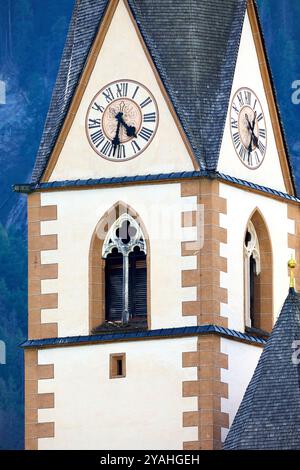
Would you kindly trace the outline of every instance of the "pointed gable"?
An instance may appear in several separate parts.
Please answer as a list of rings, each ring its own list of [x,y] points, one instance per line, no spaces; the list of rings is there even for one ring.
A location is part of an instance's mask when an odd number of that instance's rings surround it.
[[[252,12],[252,21],[258,27],[256,34],[258,46],[264,55],[264,75],[268,76],[270,87],[268,95],[272,95],[271,105],[273,112],[271,119],[277,130],[275,137],[281,164],[284,169],[287,193],[294,194],[294,181],[289,161],[283,133],[265,53],[263,38],[261,33],[254,0],[201,0],[185,0],[123,0],[126,6],[151,64],[177,126],[181,137],[190,155],[194,157],[194,167],[213,172],[217,169],[225,124],[246,8]],[[74,11],[52,99],[32,176],[32,183],[49,180],[51,162],[57,158],[70,128],[93,67],[96,53],[98,54],[111,20],[120,0],[76,0]],[[169,171],[184,171],[189,169],[184,164],[182,168],[170,168]],[[222,172],[231,174],[229,170],[223,167]],[[124,168],[122,176],[130,174]],[[247,179],[244,174],[236,177]],[[113,173],[105,176],[118,176]],[[162,168],[163,173],[169,168]]]
[[[280,315],[260,359],[229,432],[223,448],[229,450],[255,449],[268,450],[291,450],[300,449],[300,356],[299,352],[300,344],[300,294],[297,293],[292,288],[285,302]]]
[[[117,3],[116,9],[112,11],[113,2],[105,15],[111,14],[111,21],[105,20],[97,34],[90,57],[86,65],[62,131],[56,145],[56,153],[53,152],[45,177],[50,181],[56,181],[118,176],[129,176],[187,171],[193,171],[197,166],[187,140],[180,132],[178,120],[175,113],[170,109],[168,97],[155,71],[155,67],[150,59],[130,11],[125,2],[121,0]],[[128,113],[125,122],[131,115],[143,116],[143,125],[137,133],[137,137],[126,142],[128,147],[122,146],[126,159],[101,158],[105,150],[112,157],[111,142],[115,130],[110,118],[112,112],[126,102],[124,113]],[[107,90],[111,91],[111,111],[107,111]],[[122,84],[125,95],[120,103],[119,88]],[[153,133],[150,144],[147,142]],[[100,140],[93,145],[95,138]],[[83,92],[79,97],[78,89]],[[102,30],[106,23],[106,31]],[[66,133],[66,125],[70,125]],[[102,126],[100,132],[97,127]],[[139,157],[134,158],[136,152]]]
[[[252,2],[250,2],[244,19],[236,66],[232,83],[232,87],[225,125],[224,132],[217,169],[222,173],[260,184],[265,184],[272,173],[272,188],[293,194],[293,178],[278,109],[277,109],[274,89],[272,85],[271,73],[269,68],[256,12]],[[258,115],[261,111],[264,116],[258,125],[259,132],[258,147],[265,150],[263,158],[260,149],[257,154],[261,159],[259,165],[252,167],[247,164],[247,158],[242,154],[243,147],[240,143],[240,131],[234,127],[234,119],[237,115],[236,112],[237,94],[244,95],[246,89],[252,97],[252,103],[255,101],[260,103],[256,108]],[[243,110],[248,107],[243,104],[238,118],[239,122]],[[251,161],[255,162],[253,154]]]
[[[195,155],[202,168],[213,169],[216,165],[222,131],[230,90],[235,61],[246,4],[246,0],[228,0],[225,8],[222,0],[205,0],[201,2],[189,0],[183,4],[180,0],[153,1],[145,0],[129,0],[128,3],[152,59]],[[118,2],[114,0],[109,2],[101,0],[82,0],[76,2],[59,72],[33,173],[32,182],[38,182],[44,172],[68,113],[72,99],[76,94],[84,69],[88,64],[89,56],[97,31],[103,24],[110,6],[111,16]]]

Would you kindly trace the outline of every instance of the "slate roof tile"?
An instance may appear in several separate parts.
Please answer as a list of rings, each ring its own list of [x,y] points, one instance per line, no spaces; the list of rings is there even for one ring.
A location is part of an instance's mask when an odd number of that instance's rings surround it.
[[[300,295],[291,288],[289,294],[285,302],[280,315],[264,349],[252,378],[249,384],[224,444],[224,450],[291,450],[300,449],[300,364],[291,358],[296,346],[295,341],[298,341],[298,349],[300,344]]]
[[[130,183],[138,181],[141,182],[163,180],[168,180],[186,178],[203,178],[217,179],[221,181],[228,181],[234,184],[247,187],[251,187],[253,190],[268,194],[272,194],[283,199],[299,203],[300,199],[278,190],[274,189],[234,177],[221,173],[213,171],[201,170],[203,171],[193,171],[173,173],[167,173],[130,176],[105,178],[82,180],[70,180],[46,182],[46,183],[17,184],[13,185],[13,190],[16,192],[25,193],[53,188],[67,187],[71,188],[75,186],[80,187],[95,185],[95,186],[106,185],[113,185],[121,183]]]
[[[29,340],[23,342],[21,346],[25,348],[30,347],[45,347],[57,344],[70,344],[96,342],[106,342],[110,340],[126,340],[132,338],[141,338],[145,339],[150,338],[186,336],[208,334],[217,334],[232,339],[254,344],[264,345],[266,341],[264,337],[255,336],[236,331],[231,329],[222,327],[222,328],[212,324],[213,325],[207,325],[182,327],[164,328],[153,330],[148,330],[129,332],[128,333],[127,328],[123,329],[121,327],[121,332],[110,333],[103,330],[99,333],[85,336],[80,336]]]

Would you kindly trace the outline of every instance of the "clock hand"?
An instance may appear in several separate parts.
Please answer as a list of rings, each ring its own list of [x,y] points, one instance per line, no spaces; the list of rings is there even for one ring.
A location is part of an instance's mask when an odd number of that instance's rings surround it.
[[[245,117],[247,121],[247,126],[249,131],[250,130],[253,134],[253,129],[255,121],[255,117],[254,120],[252,122],[252,126],[250,122],[247,114],[245,114]]]
[[[122,116],[123,116],[123,113],[118,113],[117,117],[119,122],[123,125],[126,131],[127,136],[130,137],[137,137],[136,132],[136,128],[133,126],[128,126],[126,122],[124,120]]]
[[[256,110],[254,113],[254,117],[252,123],[252,128],[253,142],[256,147],[258,144],[258,139],[254,132],[254,127],[257,115],[256,117]]]
[[[252,135],[250,141],[248,148],[248,163],[250,163],[250,156],[253,149],[252,146]]]
[[[252,122],[252,125],[251,125],[247,114],[245,114],[245,117],[247,121],[247,125],[248,131],[249,129],[251,134],[250,137],[250,141],[247,149],[248,151],[248,163],[250,163],[250,157],[252,150],[253,152],[252,142],[255,135],[253,131],[255,122],[255,116],[254,119]]]
[[[255,146],[259,145],[258,144],[258,139],[254,132],[254,129],[256,117],[256,113],[255,111],[253,120],[252,122],[252,126],[249,120],[248,116],[246,113],[245,115],[248,125],[248,130],[250,130],[251,134],[251,138],[249,146],[251,145],[251,149],[252,147],[252,139]]]
[[[113,140],[112,139],[113,151],[113,156],[115,156],[115,153],[117,148],[120,144],[120,140],[119,135],[121,123],[123,125],[126,131],[128,137],[137,137],[136,132],[136,130],[134,126],[128,126],[124,120],[123,118],[123,114],[122,112],[118,112],[115,116],[117,120],[117,127],[115,136]]]
[[[119,131],[120,133],[120,124],[121,124],[119,120],[116,115],[116,119],[118,120],[116,132],[115,136],[112,141],[113,149],[113,156],[115,156],[115,153],[117,148],[120,144]]]

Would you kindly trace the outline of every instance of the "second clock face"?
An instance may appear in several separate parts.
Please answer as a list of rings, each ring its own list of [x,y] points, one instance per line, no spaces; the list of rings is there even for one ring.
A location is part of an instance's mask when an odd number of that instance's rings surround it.
[[[93,99],[89,107],[86,118],[86,130],[89,142],[93,149],[102,157],[112,161],[125,161],[134,158],[143,152],[153,139],[157,129],[158,121],[158,109],[155,99],[151,93],[146,87],[139,83],[131,80],[120,80],[111,83],[102,88]]]
[[[231,103],[230,114],[230,129],[234,147],[236,152],[242,163],[251,169],[256,169],[261,165],[266,155],[267,137],[266,127],[264,114],[259,100],[254,92],[248,88],[240,88],[234,95]]]

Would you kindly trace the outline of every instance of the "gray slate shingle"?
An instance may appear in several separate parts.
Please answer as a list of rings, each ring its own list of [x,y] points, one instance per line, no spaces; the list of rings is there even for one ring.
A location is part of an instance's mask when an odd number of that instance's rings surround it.
[[[43,132],[32,175],[32,182],[38,182],[43,174],[59,133],[62,126],[82,72],[90,49],[96,34],[108,1],[106,0],[76,0],[65,45],[62,56],[61,62]]]
[[[224,444],[224,449],[229,450],[291,450],[300,449],[300,365],[292,362],[292,355],[294,351],[293,343],[300,340],[300,295],[291,288],[275,326],[262,354],[253,376],[249,384]]]

